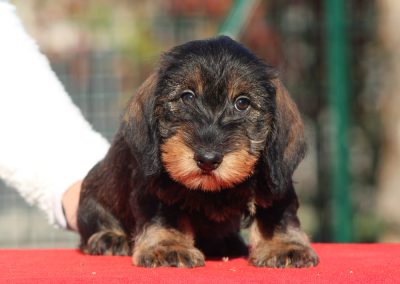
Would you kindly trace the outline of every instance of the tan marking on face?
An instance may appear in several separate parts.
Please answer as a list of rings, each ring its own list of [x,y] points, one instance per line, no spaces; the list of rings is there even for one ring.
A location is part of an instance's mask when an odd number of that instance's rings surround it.
[[[219,167],[214,171],[217,179],[224,181],[227,186],[229,187],[244,181],[248,176],[252,175],[257,158],[246,151],[246,150],[243,149],[232,152],[225,155],[223,161]]]
[[[227,86],[228,90],[228,95],[229,99],[233,101],[236,97],[242,93],[246,93],[253,87],[245,80],[244,80],[242,76],[238,74],[233,73],[229,79],[229,82]]]
[[[178,133],[165,141],[161,146],[161,158],[166,169],[171,176],[178,181],[185,179],[196,173],[201,172],[194,161],[194,153],[185,143],[181,135],[178,131]]]
[[[224,188],[229,188],[243,181],[253,173],[257,157],[242,149],[229,153],[225,155],[222,162],[219,167],[209,174],[203,174],[202,170],[197,165],[194,159],[194,153],[192,149],[185,144],[182,134],[180,132],[165,141],[161,146],[161,158],[167,171],[173,179],[191,189],[201,189],[207,191],[217,191]]]
[[[199,95],[203,94],[204,89],[203,88],[203,81],[200,67],[196,67],[193,72],[189,78],[189,85],[193,85],[191,87],[195,89],[193,91],[197,94],[195,95]]]

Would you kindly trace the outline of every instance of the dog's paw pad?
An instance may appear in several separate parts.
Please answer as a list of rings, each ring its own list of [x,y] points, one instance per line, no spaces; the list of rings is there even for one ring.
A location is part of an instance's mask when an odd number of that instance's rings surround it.
[[[133,263],[138,266],[147,267],[158,267],[162,266],[173,267],[186,267],[191,268],[200,266],[204,266],[204,255],[197,249],[193,247],[191,248],[176,246],[155,246],[151,248],[143,250],[134,254],[133,259]]]
[[[129,255],[129,246],[125,234],[119,232],[109,231],[101,231],[91,236],[83,250],[86,253],[92,255],[115,255],[124,256]]]
[[[250,257],[250,261],[253,265],[261,267],[282,268],[303,268],[315,266],[319,263],[319,259],[315,252],[309,247],[302,246],[296,248],[292,248],[289,245],[287,249],[277,250],[274,249],[256,252],[253,252]]]

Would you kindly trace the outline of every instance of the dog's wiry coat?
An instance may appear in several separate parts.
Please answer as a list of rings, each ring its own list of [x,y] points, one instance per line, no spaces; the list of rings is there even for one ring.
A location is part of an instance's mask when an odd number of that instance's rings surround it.
[[[190,42],[176,47],[162,56],[158,69],[148,78],[132,98],[123,116],[120,128],[106,157],[96,165],[84,180],[78,215],[78,225],[82,240],[81,247],[84,252],[91,254],[133,255],[133,264],[146,267],[165,266],[191,267],[204,265],[204,256],[230,256],[247,254],[247,248],[240,237],[239,232],[244,217],[252,224],[249,262],[257,266],[282,267],[306,267],[318,264],[318,258],[310,247],[306,235],[301,231],[297,213],[298,203],[292,181],[293,172],[304,156],[305,148],[302,122],[296,107],[272,68],[264,63],[242,46],[227,37],[219,37],[214,39]]]

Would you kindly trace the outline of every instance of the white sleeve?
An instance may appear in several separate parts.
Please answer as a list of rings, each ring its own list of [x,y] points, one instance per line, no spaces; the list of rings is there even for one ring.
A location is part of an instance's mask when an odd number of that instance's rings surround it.
[[[104,156],[109,147],[108,143],[101,135],[94,131],[82,115],[79,109],[75,106],[52,70],[46,57],[40,53],[37,46],[24,30],[18,18],[12,5],[4,1],[0,1],[0,150],[0,177],[9,185],[16,189],[29,203],[34,204],[47,213],[50,223],[66,228],[66,224],[61,205],[61,196],[68,187],[85,176],[92,166]]]

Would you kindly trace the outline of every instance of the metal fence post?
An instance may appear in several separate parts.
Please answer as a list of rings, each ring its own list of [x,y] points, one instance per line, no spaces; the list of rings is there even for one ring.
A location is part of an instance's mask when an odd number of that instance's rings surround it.
[[[326,47],[326,62],[327,82],[332,128],[332,137],[331,141],[332,145],[332,193],[333,201],[332,205],[333,227],[333,240],[337,242],[351,242],[351,210],[349,194],[349,165],[348,140],[349,108],[348,104],[349,98],[349,75],[348,52],[348,38],[347,36],[349,19],[346,13],[346,0],[325,0],[324,14],[325,18],[326,38],[325,43]]]
[[[253,8],[255,7],[259,0],[235,0],[231,8],[227,17],[220,27],[219,32],[220,35],[225,35],[229,36],[233,38],[237,38],[240,32],[244,26]]]

